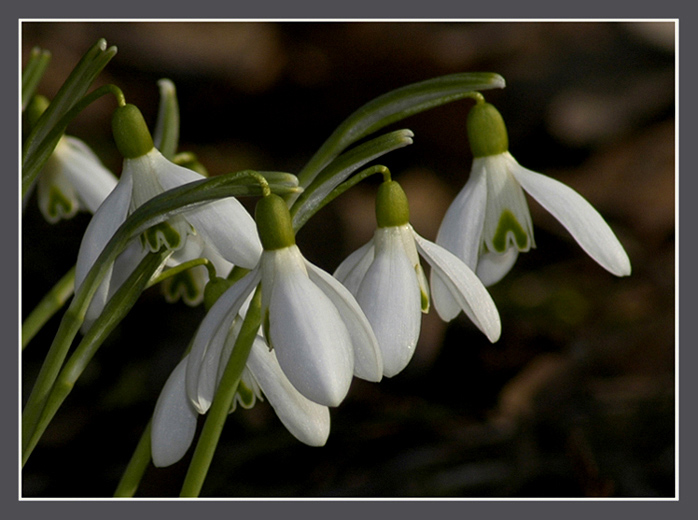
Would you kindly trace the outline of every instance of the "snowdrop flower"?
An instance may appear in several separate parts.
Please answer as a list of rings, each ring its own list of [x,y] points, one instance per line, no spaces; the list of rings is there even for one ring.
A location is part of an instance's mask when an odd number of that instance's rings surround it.
[[[62,136],[39,176],[37,182],[37,195],[40,211],[49,223],[56,223],[62,219],[72,218],[80,209],[94,213],[117,184],[117,178],[104,166],[96,155],[83,141],[71,136]]]
[[[431,265],[433,277],[441,282],[458,306],[493,343],[499,338],[501,330],[499,315],[489,294],[475,274],[459,259],[446,250],[416,233],[409,222],[409,210],[406,195],[397,182],[387,179],[379,188],[376,201],[377,228],[372,240],[350,255],[336,270],[335,275],[355,296],[370,321],[379,343],[383,358],[385,376],[392,377],[404,369],[413,356],[421,328],[421,313],[429,311],[429,287],[419,260],[418,252]],[[442,318],[441,310],[437,305],[436,310]]]
[[[511,269],[519,253],[535,247],[531,219],[524,192],[529,194],[567,229],[583,249],[598,263],[616,276],[630,275],[631,266],[626,252],[608,225],[591,204],[575,191],[558,181],[520,166],[508,151],[508,136],[502,117],[492,105],[482,101],[473,107],[468,117],[468,134],[474,157],[470,178],[447,211],[437,236],[436,242],[454,253],[474,270],[486,286],[496,283]],[[453,305],[437,283],[434,288],[434,299],[444,307]]]
[[[258,335],[255,339],[238,387],[231,412],[240,404],[244,408],[252,408],[257,399],[262,400],[266,397],[285,427],[300,441],[311,446],[324,446],[329,435],[330,427],[329,409],[306,398],[291,384],[279,365],[274,350],[270,350],[263,338]],[[181,360],[168,379],[155,406],[151,432],[151,448],[154,465],[158,467],[168,466],[180,460],[189,448],[196,432],[198,414],[206,413],[208,406],[199,409],[188,397],[186,387],[186,377],[189,358],[188,354]],[[224,343],[219,343],[216,350],[208,351],[206,369],[217,389],[243,319],[237,315]]]
[[[164,246],[175,252],[168,261],[170,265],[204,256],[252,269],[257,263],[262,250],[252,217],[235,198],[225,198],[197,207],[150,228],[138,239],[133,241],[117,259],[92,300],[85,322],[86,327],[99,316],[107,300],[132,271],[148,250],[155,252]],[[133,211],[147,201],[165,191],[204,178],[199,174],[168,161],[153,145],[152,137],[138,108],[132,105],[124,105],[115,111],[112,123],[115,141],[125,161],[119,182],[95,214],[87,228],[80,247],[76,269],[76,289],[77,291],[98,256],[118,228]]]
[[[283,372],[293,386],[307,399],[325,406],[338,406],[347,394],[353,375],[374,382],[381,380],[383,368],[379,347],[369,323],[355,299],[346,288],[330,275],[305,259],[296,244],[287,205],[279,196],[271,194],[260,199],[255,210],[255,217],[264,249],[259,265],[226,291],[209,310],[194,340],[187,367],[187,394],[196,407],[206,410],[213,397],[213,377],[206,368],[226,338],[236,316],[249,296],[261,282],[262,294],[262,326],[265,339],[274,352]]]
[[[69,219],[75,216],[79,210],[89,211],[93,214],[117,184],[117,178],[102,163],[95,153],[80,139],[65,135],[59,141],[39,175],[36,182],[39,209],[46,220],[53,224],[63,219]],[[36,95],[24,111],[27,131],[34,125],[49,104],[48,98]]]

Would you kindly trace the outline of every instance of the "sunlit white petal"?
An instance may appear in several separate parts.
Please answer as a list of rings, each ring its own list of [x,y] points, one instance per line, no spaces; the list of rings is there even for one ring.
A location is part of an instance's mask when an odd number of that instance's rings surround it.
[[[459,258],[472,270],[476,270],[478,263],[478,258],[482,244],[482,232],[486,213],[487,197],[487,184],[484,171],[473,169],[467,182],[449,207],[440,226],[435,242],[455,254]],[[442,319],[449,321],[457,316],[461,310],[460,306],[443,283],[432,273],[430,279],[431,295],[434,305]]]
[[[631,265],[626,252],[609,226],[593,206],[574,190],[554,179],[519,166],[511,170],[513,174],[521,185],[537,202],[554,216],[570,233],[586,253],[607,270],[617,276],[625,276],[631,274]]]
[[[482,232],[486,213],[487,201],[487,184],[485,171],[481,168],[477,169],[473,168],[469,179],[449,207],[440,226],[435,242],[455,254],[473,270],[476,268],[478,257],[482,242]]]
[[[306,261],[306,267],[310,278],[328,297],[338,310],[348,329],[352,342],[354,354],[354,375],[362,379],[374,382],[381,381],[383,374],[383,363],[379,345],[370,323],[356,300],[349,290],[336,279],[321,269]]]
[[[374,234],[375,256],[358,289],[356,298],[372,326],[382,352],[385,377],[392,377],[404,369],[412,358],[417,344],[421,327],[421,296],[414,265],[410,260],[404,249],[401,231],[398,227],[378,228]]]
[[[473,159],[473,171],[481,171],[487,182],[487,197],[486,214],[482,234],[482,239],[487,251],[501,254],[511,247],[517,247],[519,251],[526,251],[535,246],[533,239],[533,227],[527,202],[523,191],[513,175],[512,170],[517,164],[509,153],[495,155]]]
[[[497,341],[501,333],[501,325],[499,315],[493,300],[479,279],[463,262],[450,252],[436,244],[429,241],[414,233],[415,239],[421,254],[432,267],[432,272],[447,289],[450,293],[453,299],[457,301],[460,307],[473,322],[492,342]]]
[[[269,297],[269,342],[276,350],[277,358],[284,372],[295,387],[309,399],[327,406],[337,406],[345,397],[350,385],[353,372],[353,352],[350,334],[339,313],[327,296],[309,279],[304,266],[304,259],[295,245],[287,248],[263,252],[262,262],[274,262],[276,274]],[[263,287],[267,283],[264,278]]]

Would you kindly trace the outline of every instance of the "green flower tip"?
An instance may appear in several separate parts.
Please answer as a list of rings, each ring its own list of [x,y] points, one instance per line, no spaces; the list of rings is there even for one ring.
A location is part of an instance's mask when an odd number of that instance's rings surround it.
[[[134,159],[143,156],[152,150],[154,146],[152,137],[141,112],[135,105],[128,104],[119,107],[115,110],[112,118],[112,130],[117,147],[123,157],[129,159]]]
[[[255,219],[262,244],[265,250],[274,250],[286,248],[295,244],[295,236],[288,207],[285,201],[279,195],[271,194],[263,197],[258,201],[255,209]]]
[[[389,180],[383,182],[379,188],[376,198],[376,213],[377,225],[382,228],[389,227],[396,227],[404,225],[409,222],[409,207],[407,198],[405,193],[397,181]]]
[[[24,132],[27,136],[35,126],[41,116],[48,107],[50,103],[48,99],[41,95],[34,95],[26,107],[23,113],[24,127]]]
[[[497,155],[508,151],[508,136],[505,124],[501,115],[497,109],[489,103],[483,102],[475,105],[468,114],[467,123],[468,136],[470,144],[474,157],[483,157],[493,155]]]

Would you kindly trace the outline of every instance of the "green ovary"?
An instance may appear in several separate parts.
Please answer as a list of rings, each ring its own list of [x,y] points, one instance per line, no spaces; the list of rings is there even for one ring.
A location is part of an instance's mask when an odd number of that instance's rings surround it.
[[[524,229],[510,210],[505,210],[501,213],[498,225],[492,240],[492,244],[496,252],[502,253],[506,252],[509,233],[513,235],[514,239],[519,250],[524,250],[528,245],[528,235]]]

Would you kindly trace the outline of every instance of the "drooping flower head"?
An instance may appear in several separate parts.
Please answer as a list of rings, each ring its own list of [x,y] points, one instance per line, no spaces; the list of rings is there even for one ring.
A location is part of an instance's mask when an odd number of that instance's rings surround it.
[[[462,310],[492,341],[498,340],[501,329],[498,312],[489,294],[475,274],[459,259],[438,245],[425,239],[415,232],[409,221],[409,208],[407,198],[400,185],[392,180],[386,180],[379,188],[376,200],[377,228],[372,239],[348,257],[336,270],[335,275],[355,296],[372,325],[382,352],[385,376],[391,377],[404,370],[414,354],[421,328],[421,313],[429,311],[430,301],[429,285],[419,260],[420,253],[432,267],[432,276],[441,281],[458,305],[458,312],[451,316],[443,315],[438,306],[437,311],[443,319],[450,320]]]
[[[63,135],[36,180],[37,198],[40,211],[46,220],[53,224],[63,219],[69,219],[75,216],[78,211],[88,211],[93,214],[117,184],[117,177],[104,166],[95,153],[80,139],[71,136]],[[30,128],[48,106],[48,100],[42,96],[34,96],[25,111],[26,125]]]
[[[168,261],[170,265],[202,257],[250,268],[257,264],[262,249],[252,217],[235,198],[229,197],[204,204],[177,215],[146,230],[139,239],[133,241],[119,257],[92,300],[86,319],[87,325],[98,316],[107,300],[132,271],[148,250],[156,251],[165,246],[174,252]],[[117,229],[134,210],[152,198],[167,190],[204,178],[200,174],[170,162],[154,147],[152,138],[141,113],[135,105],[125,105],[115,110],[112,125],[115,142],[124,159],[121,177],[117,185],[95,214],[87,228],[79,251],[76,269],[76,291],[97,258]]]
[[[347,394],[353,375],[371,381],[378,381],[382,378],[383,365],[375,335],[357,302],[347,289],[330,275],[305,259],[296,244],[287,205],[279,196],[271,194],[261,199],[256,206],[255,217],[264,249],[258,266],[229,288],[215,303],[205,317],[193,342],[187,367],[187,391],[190,399],[201,409],[207,409],[213,397],[213,377],[205,368],[211,366],[211,355],[215,358],[245,302],[260,283],[262,293],[261,310],[263,335],[269,347],[273,349],[279,365],[291,384],[307,399],[325,406],[338,406]]]
[[[233,401],[232,412],[239,403],[244,408],[251,408],[257,400],[267,399],[286,428],[300,441],[311,446],[323,446],[328,438],[330,429],[330,416],[328,408],[307,399],[291,384],[278,363],[275,352],[270,349],[262,337],[258,335],[255,339]],[[201,408],[189,398],[186,388],[187,366],[190,359],[188,355],[181,360],[168,379],[159,397],[154,410],[151,434],[151,448],[153,461],[156,467],[169,466],[182,458],[189,448],[196,432],[198,414],[206,413],[207,407]],[[215,391],[219,384],[232,350],[236,335],[240,327],[241,317],[237,316],[224,341],[217,345],[220,350],[208,352],[207,373],[211,375]]]
[[[519,252],[525,252],[535,246],[531,218],[524,191],[530,195],[556,218],[595,261],[614,275],[621,276],[629,275],[631,271],[630,261],[624,249],[601,215],[578,193],[560,182],[522,167],[508,151],[508,138],[504,121],[495,107],[481,100],[471,110],[468,116],[468,135],[474,158],[469,179],[447,211],[438,233],[436,242],[454,253],[475,270],[486,286],[496,283],[509,271],[515,262]],[[435,287],[435,297],[444,307],[448,305],[448,296],[441,297],[441,287]]]

